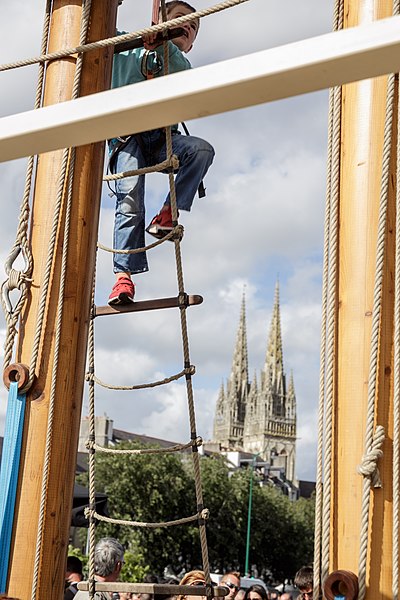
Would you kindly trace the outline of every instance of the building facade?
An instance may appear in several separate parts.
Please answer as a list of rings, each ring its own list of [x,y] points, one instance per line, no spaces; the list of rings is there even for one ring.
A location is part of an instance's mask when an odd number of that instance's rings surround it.
[[[284,368],[280,313],[279,288],[276,284],[274,305],[267,346],[266,356],[264,365],[258,376],[256,372],[250,382],[248,370],[248,356],[245,299],[243,295],[239,325],[233,359],[231,373],[226,385],[222,384],[217,401],[214,422],[213,440],[223,452],[240,451],[259,456],[273,468],[279,468],[286,479],[293,483],[295,479],[296,438],[296,398],[292,373],[287,384]]]

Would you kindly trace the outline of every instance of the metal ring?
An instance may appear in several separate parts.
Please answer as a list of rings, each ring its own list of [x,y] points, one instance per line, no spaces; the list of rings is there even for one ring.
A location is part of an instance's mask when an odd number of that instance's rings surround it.
[[[347,600],[357,600],[359,590],[358,577],[353,572],[345,570],[337,570],[330,574],[325,581],[323,587],[326,600],[334,600],[336,596],[340,595],[344,596]]]
[[[26,365],[18,363],[14,363],[9,365],[3,372],[3,382],[7,389],[11,388],[10,387],[11,383],[16,382],[18,383],[18,390],[22,389],[27,383],[29,379],[29,369]]]

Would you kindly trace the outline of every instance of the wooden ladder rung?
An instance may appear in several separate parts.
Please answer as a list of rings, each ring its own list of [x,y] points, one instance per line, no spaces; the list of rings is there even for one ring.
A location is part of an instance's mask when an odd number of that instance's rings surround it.
[[[141,301],[125,304],[110,306],[109,305],[103,306],[96,306],[94,312],[94,317],[106,315],[146,311],[161,309],[178,307],[180,306],[179,297],[168,297],[170,298],[165,298]],[[203,297],[199,295],[186,295],[187,301],[185,306],[197,305],[203,303]]]

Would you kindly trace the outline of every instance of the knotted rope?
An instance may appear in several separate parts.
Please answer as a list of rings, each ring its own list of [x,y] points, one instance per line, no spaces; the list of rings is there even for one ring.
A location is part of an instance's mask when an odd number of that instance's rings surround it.
[[[375,488],[381,488],[382,484],[379,473],[378,465],[378,461],[383,455],[383,451],[381,450],[385,437],[385,432],[383,426],[378,426],[375,431],[373,438],[372,445],[368,453],[363,456],[361,464],[357,468],[358,473],[362,475],[371,482],[369,485]]]

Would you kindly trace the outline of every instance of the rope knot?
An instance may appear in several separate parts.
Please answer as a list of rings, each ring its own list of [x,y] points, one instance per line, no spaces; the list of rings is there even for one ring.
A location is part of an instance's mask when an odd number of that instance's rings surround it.
[[[179,167],[180,164],[179,161],[178,157],[174,154],[171,156],[170,163],[170,164],[174,171],[176,171]]]
[[[198,447],[202,446],[203,442],[203,440],[201,436],[198,436],[195,441],[194,444],[195,442],[196,447]]]
[[[381,426],[377,426],[373,438],[371,448],[363,455],[361,464],[358,466],[357,470],[362,476],[371,480],[371,485],[375,488],[381,488],[382,485],[377,464],[379,459],[383,456],[383,451],[381,449],[385,436],[384,428]]]
[[[209,510],[208,508],[205,508],[201,511],[200,515],[201,519],[206,520],[208,520],[210,515]]]

